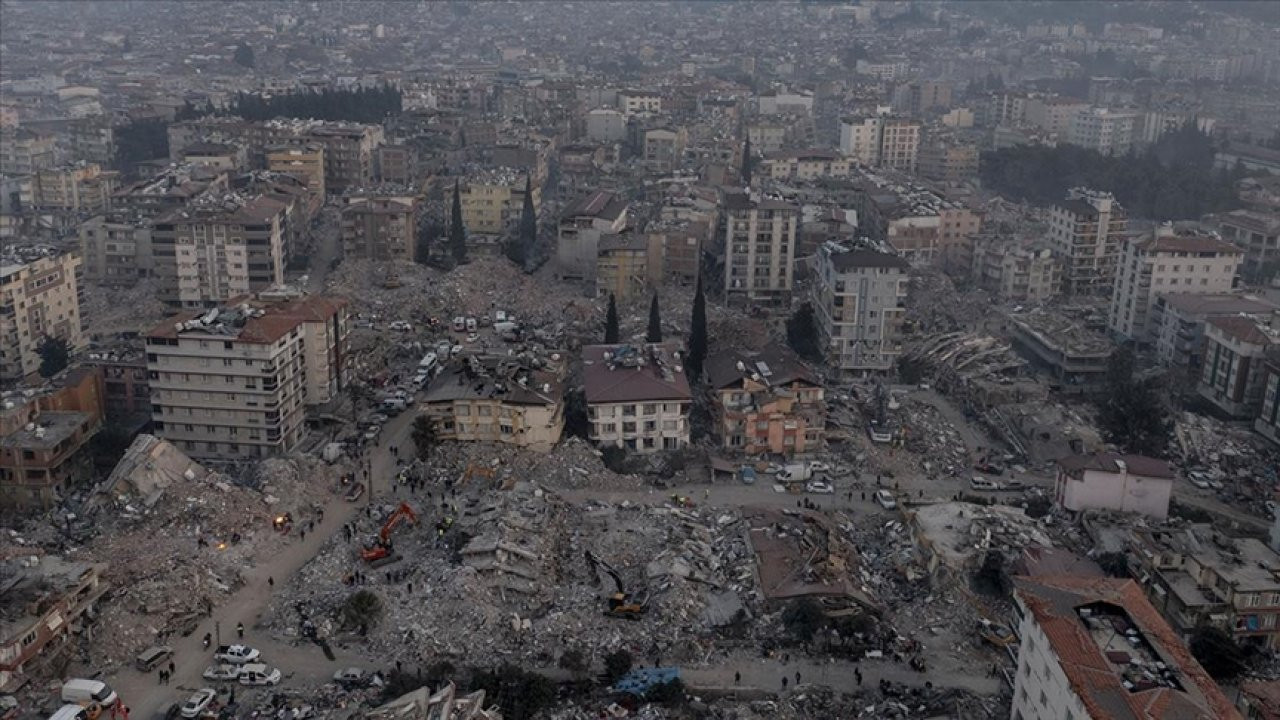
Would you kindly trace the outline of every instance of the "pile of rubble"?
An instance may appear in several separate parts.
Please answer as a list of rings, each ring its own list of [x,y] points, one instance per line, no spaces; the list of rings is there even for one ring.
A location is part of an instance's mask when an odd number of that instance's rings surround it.
[[[162,322],[166,315],[166,306],[158,299],[158,287],[153,280],[141,279],[129,287],[98,285],[88,283],[81,285],[84,291],[80,309],[81,318],[92,318],[91,334],[98,337],[111,337],[121,332],[133,332],[149,330]]]

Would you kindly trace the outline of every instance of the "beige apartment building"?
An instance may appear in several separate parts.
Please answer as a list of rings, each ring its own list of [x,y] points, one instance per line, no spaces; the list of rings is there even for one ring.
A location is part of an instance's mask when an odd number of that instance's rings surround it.
[[[887,372],[893,368],[902,351],[902,322],[905,312],[909,264],[899,256],[871,249],[849,249],[829,242],[818,249],[813,282],[812,304],[814,308],[822,347],[830,367],[845,375],[860,376]]]
[[[416,257],[417,219],[417,197],[407,193],[370,192],[345,196],[341,217],[341,233],[345,257],[366,259],[378,261],[397,260],[413,261]]]
[[[457,358],[431,382],[420,405],[422,412],[434,420],[438,437],[445,440],[502,443],[548,453],[559,442],[564,424],[563,380],[554,373],[534,368],[518,360],[502,355],[468,356]]]
[[[266,150],[267,170],[293,175],[304,182],[308,190],[323,199],[326,191],[325,176],[325,147],[317,142],[298,145],[288,145],[272,147]]]
[[[1231,290],[1244,253],[1231,244],[1211,235],[1189,234],[1176,234],[1171,226],[1163,226],[1149,236],[1126,238],[1117,270],[1108,319],[1108,328],[1115,336],[1145,344],[1154,341],[1156,328],[1151,321],[1151,312],[1160,295],[1168,293],[1212,295],[1224,293]]]
[[[882,116],[841,120],[840,151],[863,165],[874,167],[885,167],[906,172],[915,172],[918,165],[922,125],[907,119]]]
[[[55,163],[56,136],[50,134],[37,132],[24,128],[12,128],[0,135],[0,173],[12,175],[32,175],[42,169],[52,167]]]
[[[1266,212],[1244,209],[1239,209],[1216,216],[1217,227],[1223,238],[1231,242],[1245,252],[1242,272],[1247,280],[1262,284],[1268,283],[1280,277],[1280,212]]]
[[[81,291],[79,275],[82,262],[78,253],[61,253],[35,257],[6,254],[0,257],[0,383],[17,382],[37,374],[40,364],[39,345],[46,336],[62,338],[76,352],[86,346],[80,314]]]
[[[793,272],[800,208],[780,200],[754,197],[739,193],[725,194],[723,205],[725,216],[725,284],[726,300],[731,303],[759,304],[779,306],[788,302],[793,286]]]
[[[1011,245],[999,238],[983,238],[974,243],[972,251],[972,276],[977,285],[1006,301],[1027,302],[1042,302],[1057,296],[1061,290],[1061,262],[1047,249]]]
[[[690,387],[674,343],[640,345],[603,345],[587,346],[582,349],[584,386],[590,425],[589,438],[600,447],[617,447],[644,454],[681,449],[689,445],[690,429],[688,417],[692,399]]]
[[[1049,237],[1051,250],[1064,262],[1064,290],[1068,295],[1085,296],[1104,296],[1112,292],[1116,264],[1120,255],[1121,241],[1127,227],[1127,214],[1110,193],[1078,188],[1070,191],[1067,199],[1051,207]]]
[[[235,460],[275,455],[294,451],[305,436],[304,413],[306,406],[323,405],[336,399],[348,383],[347,344],[349,329],[346,300],[315,296],[271,302],[245,296],[205,312],[193,312],[177,316],[147,333],[146,346],[154,432],[194,458]]]
[[[657,236],[627,231],[622,233],[602,235],[599,241],[596,274],[597,296],[603,297],[613,295],[620,303],[647,296],[653,288],[661,283],[662,269],[662,251]]]
[[[850,173],[850,159],[831,151],[818,149],[811,150],[783,151],[767,153],[761,165],[762,174],[777,180],[805,180],[823,177],[847,177]]]
[[[133,285],[139,278],[151,276],[154,266],[151,244],[151,224],[149,220],[135,216],[108,214],[95,216],[80,225],[79,230],[80,251],[83,258],[83,274],[85,281],[105,285]]]
[[[519,221],[524,201],[526,176],[509,169],[503,168],[470,175],[461,185],[460,196],[464,225],[469,235],[490,236],[479,240],[493,246],[495,252],[501,237],[514,230]],[[533,206],[538,209],[541,200],[540,187],[535,185],[531,187]]]
[[[157,218],[153,224],[152,245],[160,298],[170,305],[187,308],[209,307],[234,297],[258,291],[284,282],[284,205],[269,198],[259,196],[254,198],[221,200],[205,199]]]
[[[36,172],[33,184],[33,203],[39,209],[56,211],[98,213],[109,209],[115,188],[116,173],[103,171],[96,162],[80,165],[45,168]]]

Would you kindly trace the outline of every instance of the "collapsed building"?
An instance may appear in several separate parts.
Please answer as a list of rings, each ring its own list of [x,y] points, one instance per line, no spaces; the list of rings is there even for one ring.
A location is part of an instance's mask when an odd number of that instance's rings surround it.
[[[30,555],[0,563],[0,691],[10,692],[25,682],[28,676],[54,666],[56,660],[69,645],[72,634],[80,630],[78,622],[110,588],[110,584],[100,578],[106,568],[105,564],[72,561],[53,556]]]
[[[503,720],[500,712],[495,706],[485,707],[485,693],[482,689],[462,696],[451,681],[442,688],[433,692],[425,686],[363,713],[364,720]]]
[[[825,431],[825,411],[824,388],[819,378],[806,367],[794,353],[778,344],[773,343],[759,351],[725,350],[712,355],[706,360],[708,380],[722,448],[748,454],[770,453],[787,456],[822,450]]]
[[[430,384],[420,405],[425,414],[433,420],[440,438],[449,440],[501,442],[547,453],[559,442],[564,424],[564,385],[560,376],[532,360],[496,355],[465,355],[450,363]]]

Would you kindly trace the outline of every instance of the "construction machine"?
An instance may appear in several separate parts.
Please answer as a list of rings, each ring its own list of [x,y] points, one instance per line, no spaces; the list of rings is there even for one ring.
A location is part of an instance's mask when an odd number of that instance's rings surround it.
[[[407,503],[402,502],[387,518],[374,542],[364,548],[361,552],[361,556],[366,562],[373,564],[391,556],[393,551],[391,540],[391,532],[401,523],[407,521],[415,525],[418,520],[416,513]]]
[[[641,619],[648,610],[650,597],[648,591],[628,592],[618,572],[610,565],[587,550],[585,554],[588,561],[596,570],[603,570],[613,580],[615,587],[615,592],[606,596],[607,606],[604,612],[605,616],[637,621]]]

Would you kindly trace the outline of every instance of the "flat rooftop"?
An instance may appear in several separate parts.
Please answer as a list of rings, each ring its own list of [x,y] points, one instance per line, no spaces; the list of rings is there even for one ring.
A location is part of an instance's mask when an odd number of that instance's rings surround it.
[[[92,417],[89,413],[79,412],[46,411],[40,413],[33,422],[12,433],[0,438],[0,447],[28,449],[50,449],[72,436],[77,429],[91,421]]]

